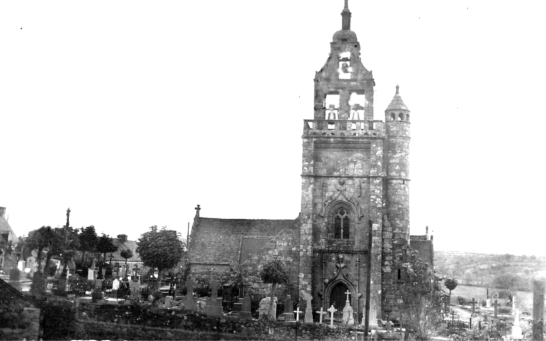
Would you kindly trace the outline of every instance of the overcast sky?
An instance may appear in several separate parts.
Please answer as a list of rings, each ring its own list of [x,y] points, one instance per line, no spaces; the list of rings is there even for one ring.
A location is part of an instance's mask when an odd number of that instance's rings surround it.
[[[185,233],[199,203],[202,217],[265,219],[295,219],[300,210],[302,120],[313,118],[313,77],[328,58],[332,36],[341,26],[342,0],[318,0],[98,1],[4,1],[0,3],[0,206],[6,206],[10,224],[19,237],[44,225],[63,226],[66,209],[70,206],[72,227],[92,226],[112,236],[123,233],[135,240],[152,225],[164,226]],[[382,119],[398,83],[402,97],[411,111],[411,234],[424,234],[427,224],[433,232],[436,250],[546,255],[544,214],[545,208],[544,96],[546,73],[544,1],[349,1],[353,28],[360,42],[362,62],[375,76],[375,119]]]

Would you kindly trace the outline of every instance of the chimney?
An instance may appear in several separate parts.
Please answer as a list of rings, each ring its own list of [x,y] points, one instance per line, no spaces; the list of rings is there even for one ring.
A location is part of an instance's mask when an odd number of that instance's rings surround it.
[[[0,207],[0,217],[4,218],[5,214],[5,212],[6,208],[4,207]]]
[[[426,240],[429,240],[429,229],[427,225],[426,228]]]

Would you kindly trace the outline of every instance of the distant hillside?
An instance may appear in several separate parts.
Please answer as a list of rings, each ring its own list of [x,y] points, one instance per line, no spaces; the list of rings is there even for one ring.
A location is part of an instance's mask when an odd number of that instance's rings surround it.
[[[502,255],[494,254],[485,254],[450,251],[435,251],[434,256],[434,262],[435,270],[438,275],[457,279],[460,284],[480,286],[503,289],[523,290],[527,291],[531,290],[531,279],[539,272],[546,270],[546,257],[526,256],[519,256],[507,254]]]

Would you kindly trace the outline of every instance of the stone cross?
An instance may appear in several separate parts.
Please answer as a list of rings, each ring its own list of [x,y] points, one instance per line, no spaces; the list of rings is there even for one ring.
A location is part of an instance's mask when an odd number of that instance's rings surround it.
[[[327,312],[323,310],[323,307],[321,307],[320,311],[316,311],[319,315],[319,323],[322,324],[323,316],[323,314],[327,314]]]
[[[452,319],[452,323],[453,325],[455,314],[456,314],[455,311],[452,310],[451,313]]]
[[[496,298],[493,305],[494,307],[494,316],[496,319],[498,312],[498,305],[499,307],[498,301]]]
[[[327,309],[330,313],[330,327],[334,328],[333,327],[334,317],[334,312],[338,311],[337,310],[333,305],[328,309]]]
[[[186,281],[187,295],[187,297],[193,297],[193,291],[194,283],[192,279],[191,278]]]
[[[301,311],[300,310],[298,305],[296,312],[295,310],[294,313],[296,313],[296,321],[299,321],[299,314],[303,312]]]
[[[478,301],[475,301],[474,297],[470,303],[472,304],[472,314],[476,313],[475,312],[475,306],[477,302]]]
[[[349,297],[351,293],[348,289],[345,293],[347,296],[347,301],[349,301]]]
[[[213,300],[216,300],[218,296],[218,290],[220,285],[219,284],[217,281],[213,281],[210,285],[211,289],[211,296]]]

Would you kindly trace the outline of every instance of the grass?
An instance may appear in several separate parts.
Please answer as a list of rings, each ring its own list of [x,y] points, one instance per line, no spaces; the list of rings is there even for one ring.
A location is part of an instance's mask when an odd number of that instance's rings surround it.
[[[461,296],[462,297],[468,300],[472,300],[473,297],[476,301],[480,301],[486,299],[487,295],[487,288],[485,287],[471,286],[459,285],[451,292],[451,304],[458,304],[457,297]],[[527,312],[532,313],[533,299],[533,292],[514,291],[516,298],[516,307],[523,312],[525,311]],[[489,296],[491,296],[499,290],[490,288],[489,291]],[[500,298],[499,303],[504,305],[507,301]]]

